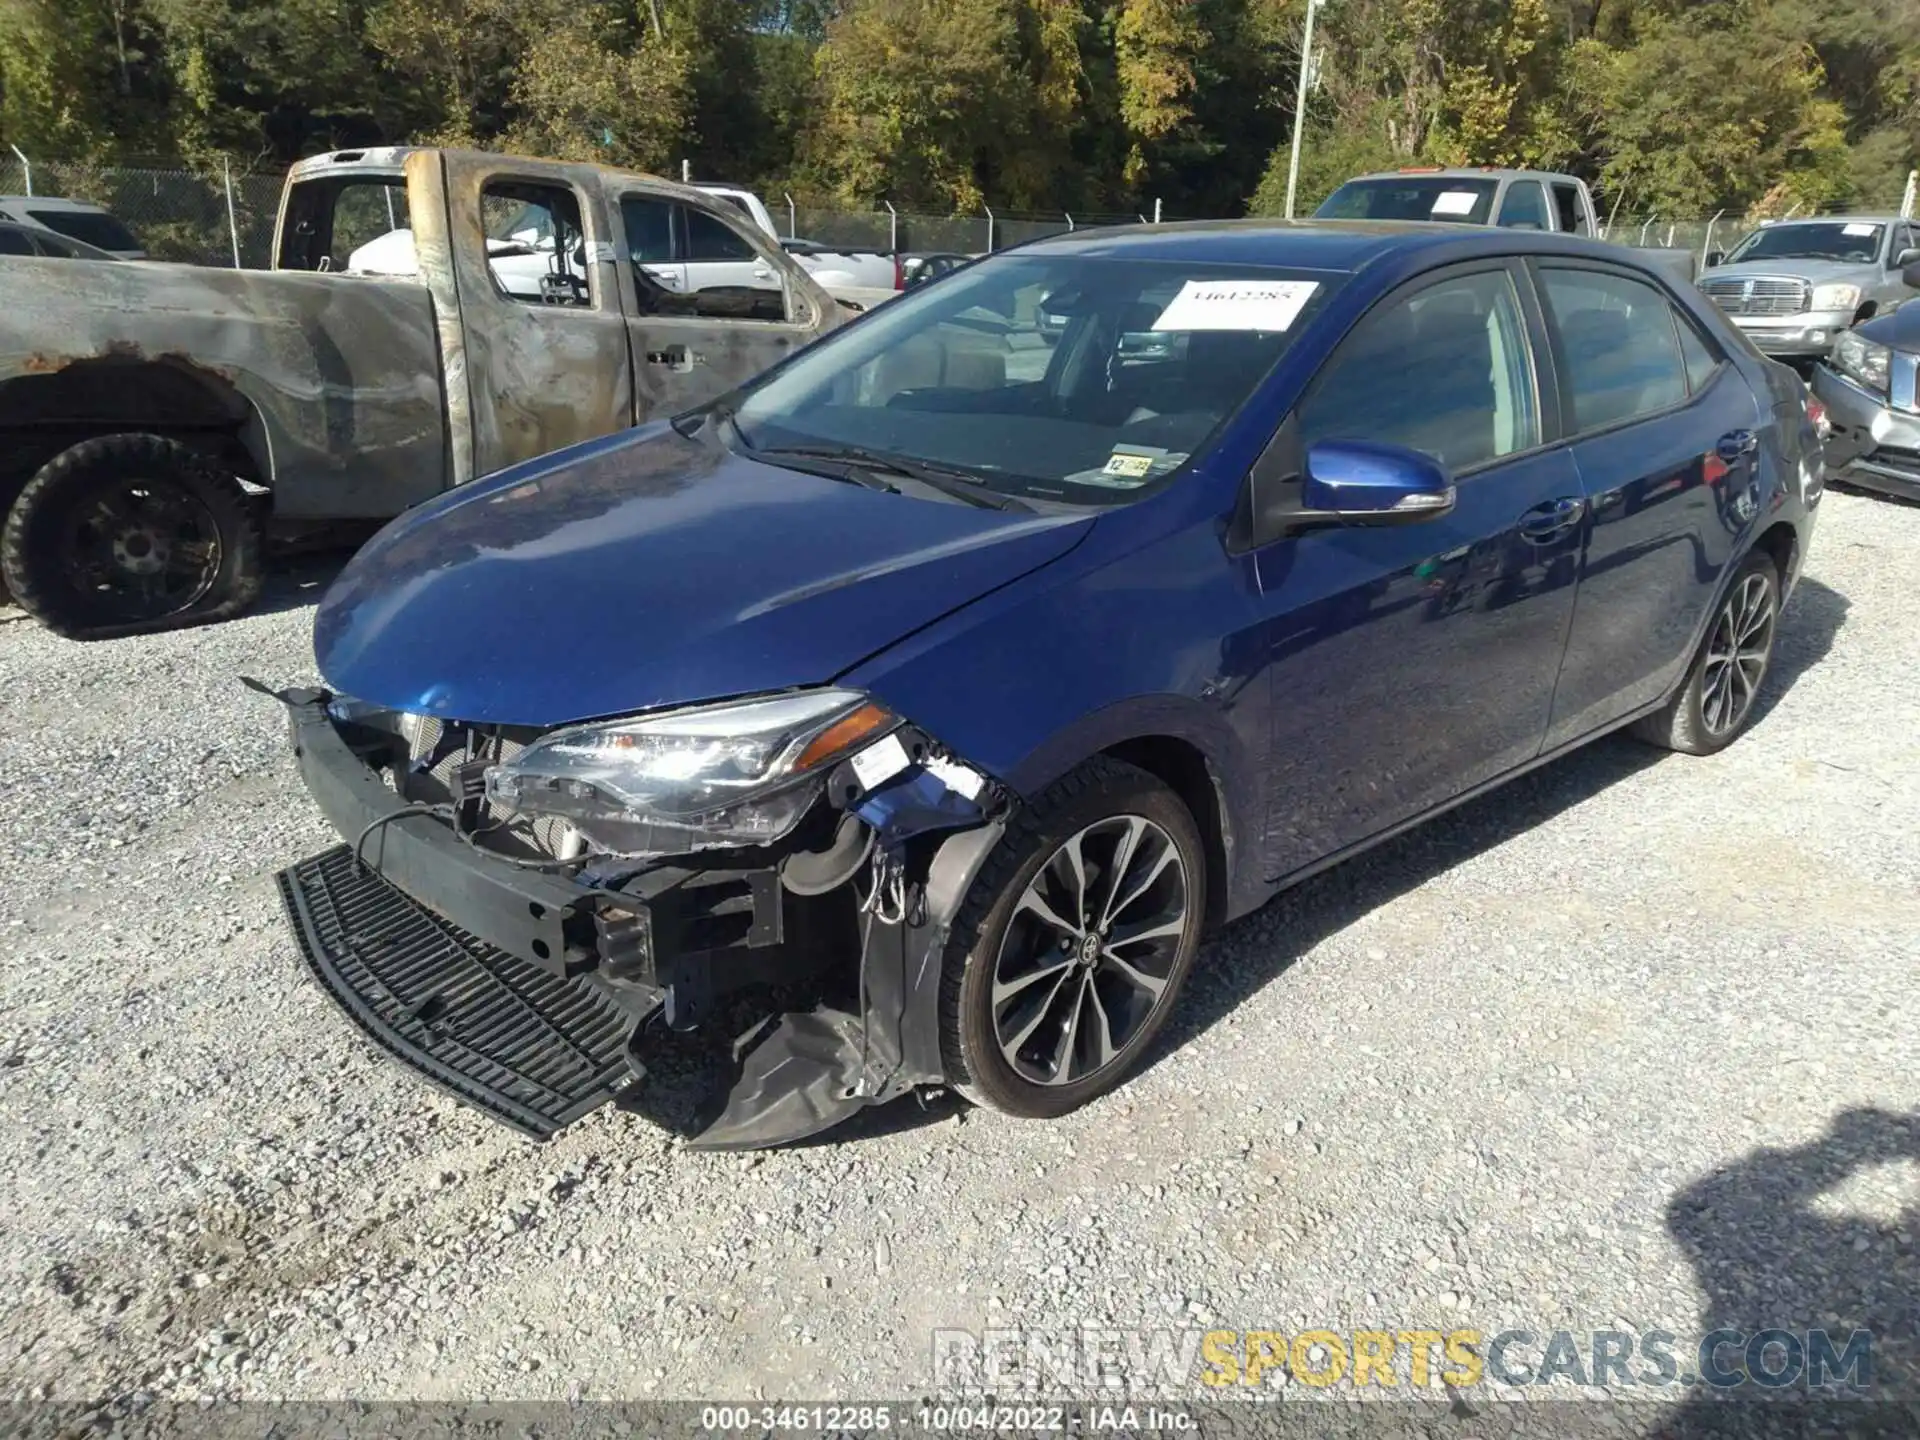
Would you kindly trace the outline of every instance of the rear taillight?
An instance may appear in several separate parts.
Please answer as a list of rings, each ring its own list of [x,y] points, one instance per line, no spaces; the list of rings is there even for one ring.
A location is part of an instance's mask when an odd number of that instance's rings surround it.
[[[906,278],[904,260],[900,252],[896,251],[893,257],[894,263],[894,281],[893,288],[897,291],[904,291]]]
[[[1832,426],[1825,404],[1815,396],[1808,394],[1806,404],[1806,409],[1809,420],[1820,439],[1824,441],[1832,434]]]

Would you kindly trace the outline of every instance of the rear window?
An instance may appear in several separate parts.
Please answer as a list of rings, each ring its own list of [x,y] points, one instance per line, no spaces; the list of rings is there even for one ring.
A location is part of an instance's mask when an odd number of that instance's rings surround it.
[[[129,229],[113,216],[104,212],[55,209],[29,209],[25,212],[31,220],[58,233],[98,248],[113,251],[137,251],[144,247]]]
[[[1315,212],[1317,218],[1423,221],[1487,224],[1498,182],[1488,179],[1422,175],[1411,175],[1353,180],[1337,189]]]

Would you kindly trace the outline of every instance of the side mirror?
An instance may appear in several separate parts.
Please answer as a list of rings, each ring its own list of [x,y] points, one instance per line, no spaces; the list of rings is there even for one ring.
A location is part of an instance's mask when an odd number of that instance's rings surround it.
[[[1443,464],[1424,453],[1397,446],[1364,441],[1333,440],[1316,442],[1307,451],[1301,499],[1303,518],[1357,525],[1399,525],[1429,519],[1451,512],[1456,502],[1456,489]]]
[[[1725,257],[1725,252],[1721,250],[1709,250],[1704,259],[1704,268],[1710,268],[1717,267],[1724,263]]]
[[[1902,281],[1908,288],[1920,290],[1920,250],[1908,250],[1900,257],[1902,264]]]

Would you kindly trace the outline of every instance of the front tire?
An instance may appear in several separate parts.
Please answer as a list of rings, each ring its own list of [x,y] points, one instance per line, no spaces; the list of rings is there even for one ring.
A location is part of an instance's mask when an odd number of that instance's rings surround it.
[[[262,538],[254,504],[236,481],[199,452],[170,439],[150,434],[117,434],[83,442],[54,457],[35,474],[11,506],[0,541],[0,569],[16,601],[47,628],[72,639],[106,639],[223,620],[242,613],[256,601],[263,579]]]
[[[1197,825],[1179,796],[1148,772],[1102,756],[1064,776],[1023,812],[990,856],[963,906],[947,949],[942,991],[942,1041],[948,1080],[973,1103],[1025,1118],[1052,1118],[1068,1113],[1120,1084],[1138,1063],[1170,1015],[1199,945],[1206,909],[1206,853]]]
[[[1747,726],[1770,667],[1780,607],[1780,575],[1774,560],[1764,552],[1754,551],[1739,565],[1683,683],[1664,709],[1635,723],[1633,734],[1649,743],[1692,755],[1710,755],[1728,747]]]

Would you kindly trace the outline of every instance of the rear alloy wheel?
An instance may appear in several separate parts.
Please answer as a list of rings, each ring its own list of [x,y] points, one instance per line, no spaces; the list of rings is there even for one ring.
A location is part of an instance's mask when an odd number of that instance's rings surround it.
[[[1634,734],[1652,743],[1693,755],[1713,754],[1729,745],[1748,724],[1770,666],[1780,606],[1780,578],[1772,557],[1756,551],[1743,561],[1716,612],[1686,680],[1665,709],[1637,723]]]
[[[950,1077],[975,1102],[1016,1115],[1040,1117],[1062,1115],[1121,1083],[1166,1021],[1198,947],[1205,909],[1204,852],[1195,822],[1178,797],[1154,777],[1118,762],[1098,759],[1055,785],[1017,822],[977,880],[950,946],[942,1023]]]
[[[262,541],[253,503],[234,480],[197,451],[168,438],[124,433],[84,442],[50,460],[23,489],[7,517],[0,552],[7,586],[24,609],[58,634],[77,639],[105,639],[230,618],[248,608],[258,596],[262,579]]]

